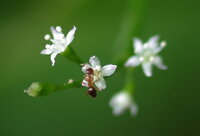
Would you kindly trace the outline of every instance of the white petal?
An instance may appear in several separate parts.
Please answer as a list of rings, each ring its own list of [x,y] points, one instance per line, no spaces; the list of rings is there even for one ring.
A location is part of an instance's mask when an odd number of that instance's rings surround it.
[[[100,62],[98,58],[99,57],[94,56],[90,57],[90,60],[89,61],[92,67],[101,67]]]
[[[50,46],[52,45],[46,44],[45,47],[46,49],[50,49],[51,51],[51,48],[55,45]]]
[[[121,115],[124,111],[126,109],[124,109],[120,107],[113,107],[113,113],[116,117],[117,116]]]
[[[148,44],[148,48],[153,48],[154,49],[158,47],[158,43],[159,37],[157,34],[156,36],[150,37],[150,38],[147,43]]]
[[[95,82],[96,87],[100,90],[98,91],[101,91],[105,89],[106,87],[106,83],[104,79],[102,77],[101,79]]]
[[[121,106],[118,101],[117,101],[115,96],[113,97],[112,97],[109,103],[109,104],[112,108],[112,110],[113,114],[117,116],[122,114],[124,111],[125,110],[123,106],[122,108]]]
[[[118,66],[114,65],[110,64],[111,65],[107,65],[102,68],[102,75],[105,76],[111,76],[115,71],[117,67]]]
[[[50,58],[52,63],[52,66],[54,66],[55,62],[55,58],[57,55],[57,53],[52,53]]]
[[[140,64],[141,64],[139,57],[135,56],[130,57],[127,61],[126,60],[125,66],[133,66],[134,67],[139,65]]]
[[[90,87],[88,85],[88,82],[85,80],[82,81],[82,86],[86,87]]]
[[[152,63],[150,62],[144,62],[142,65],[142,66],[144,73],[147,77],[151,77],[152,75]]]
[[[43,49],[45,50],[42,50],[40,54],[48,55],[52,53],[52,51],[48,49]]]
[[[53,36],[55,40],[60,40],[64,38],[64,34],[62,34],[62,33],[57,31],[54,27],[51,27],[51,31]]]
[[[86,64],[82,67],[82,73],[83,71],[86,75],[86,70],[89,68],[91,68],[90,65]]]
[[[73,41],[75,32],[76,31],[76,27],[74,26],[69,32],[66,36],[66,45],[64,46],[67,46]]]
[[[135,38],[134,41],[134,50],[136,54],[141,53],[143,50],[143,46],[141,45],[143,45],[141,40],[139,38]]]
[[[111,98],[109,105],[113,108],[113,114],[115,115],[119,115],[123,113],[126,109],[130,107],[131,102],[131,98],[129,94],[125,92],[121,92],[116,94]]]
[[[163,64],[162,58],[159,56],[155,56],[153,60],[153,63],[159,68],[164,70],[167,69],[167,66]]]
[[[53,36],[57,35],[59,32],[53,27],[50,28]]]
[[[130,107],[130,111],[132,116],[136,116],[138,112],[138,108],[136,104],[133,103]]]
[[[160,46],[158,46],[158,47],[154,49],[154,53],[156,54],[160,52],[165,46],[166,48],[166,44],[168,44],[164,41],[163,40],[160,44]]]

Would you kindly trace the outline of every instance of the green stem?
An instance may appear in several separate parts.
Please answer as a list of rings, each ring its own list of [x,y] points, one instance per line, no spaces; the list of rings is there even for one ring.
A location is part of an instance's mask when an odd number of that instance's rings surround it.
[[[81,81],[70,81],[70,82],[62,84],[63,85],[58,85],[51,83],[35,82],[32,83],[28,89],[23,92],[27,93],[30,96],[34,97],[41,96],[45,96],[53,93],[59,91],[72,88],[78,88],[82,87],[81,85]]]
[[[133,73],[134,69],[132,68],[127,68],[126,78],[125,83],[125,89],[123,89],[130,93],[134,93],[134,89],[135,85],[134,82]]]
[[[141,27],[141,23],[143,18],[144,6],[145,5],[144,2],[146,0],[128,0],[127,6],[125,9],[124,15],[122,19],[122,22],[120,28],[119,33],[117,37],[114,45],[111,49],[113,52],[114,50],[116,55],[114,57],[115,64],[116,64],[119,66],[123,66],[123,65],[127,58],[131,56],[133,54],[132,39],[133,37],[138,35]]]
[[[60,54],[65,57],[71,61],[77,63],[80,67],[80,63],[81,65],[83,63],[81,59],[80,58],[73,49],[72,47],[68,46],[64,52]]]
[[[145,0],[128,0],[127,6],[124,13],[124,17],[122,20],[120,32],[117,39],[115,44],[112,49],[113,50],[115,51],[116,55],[114,56],[114,60],[116,64],[120,67],[124,67],[124,64],[125,62],[128,58],[129,57],[133,55],[133,40],[132,42],[133,37],[138,36],[140,32],[141,24],[143,17],[144,14]],[[132,94],[134,93],[134,89],[135,85],[134,84],[133,72],[133,68],[126,68],[126,76],[124,90]]]

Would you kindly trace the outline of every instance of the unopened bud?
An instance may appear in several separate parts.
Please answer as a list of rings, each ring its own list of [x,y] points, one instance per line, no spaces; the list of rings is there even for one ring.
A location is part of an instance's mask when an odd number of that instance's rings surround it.
[[[26,90],[24,92],[28,94],[30,96],[34,97],[38,96],[38,95],[42,88],[40,84],[41,83],[36,82],[34,83],[32,83],[30,87]]]

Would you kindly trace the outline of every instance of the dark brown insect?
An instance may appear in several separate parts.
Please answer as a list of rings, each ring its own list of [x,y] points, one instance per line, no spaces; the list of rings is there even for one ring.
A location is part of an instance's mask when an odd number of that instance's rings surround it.
[[[93,73],[93,69],[92,68],[88,68],[86,71],[86,74],[85,79],[88,83],[88,85],[89,87],[93,87],[93,75],[92,77]]]
[[[91,80],[93,80],[91,75],[87,75],[86,74],[85,79],[88,83],[88,86],[91,87],[93,86],[93,81]]]
[[[94,98],[96,98],[97,94],[97,92],[95,88],[93,87],[89,87],[87,92],[88,94],[89,95]]]
[[[92,68],[88,68],[86,71],[86,74],[92,75],[94,71],[93,70]]]
[[[94,72],[92,68],[88,68],[86,71],[86,74],[85,79],[88,83],[88,87],[87,94],[94,98],[96,98],[97,94],[97,92],[95,88],[93,86],[93,76]]]

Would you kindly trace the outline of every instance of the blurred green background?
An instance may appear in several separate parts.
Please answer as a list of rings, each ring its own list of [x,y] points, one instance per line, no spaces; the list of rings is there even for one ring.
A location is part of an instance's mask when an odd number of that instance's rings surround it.
[[[1,0],[0,9],[0,60],[1,64],[0,71],[0,136],[56,136],[77,135],[98,136],[102,135],[107,136],[113,135],[118,136],[187,136],[191,135],[195,136],[200,135],[199,131],[200,127],[199,123],[200,119],[199,100],[200,90],[199,85],[199,72],[200,66],[199,59],[200,13],[200,1],[190,0],[176,0],[172,1],[168,0],[81,0],[37,0],[33,1],[21,0]],[[22,92],[34,81],[48,81],[58,83],[66,82],[68,78],[80,79],[83,75],[79,68],[73,63],[60,56],[56,57],[56,63],[55,67],[51,67],[49,56],[44,56],[39,54],[47,42],[43,38],[45,34],[50,33],[49,27],[58,25],[61,25],[65,33],[75,25],[78,27],[72,46],[86,62],[90,56],[95,55],[101,59],[103,64],[112,63],[114,52],[116,53],[120,50],[125,51],[126,47],[131,46],[131,39],[134,35],[146,40],[152,35],[159,34],[162,40],[166,40],[169,44],[161,53],[169,69],[165,71],[154,69],[154,76],[150,78],[145,77],[140,66],[135,71],[136,92],[135,97],[139,107],[139,115],[135,118],[131,118],[129,111],[119,117],[113,116],[110,108],[108,102],[112,95],[118,91],[123,87],[124,79],[124,71],[120,70],[113,77],[108,79],[108,88],[103,92],[98,94],[98,98],[94,100],[84,96],[85,89],[72,89],[56,93],[49,96],[34,98],[28,96]]]

